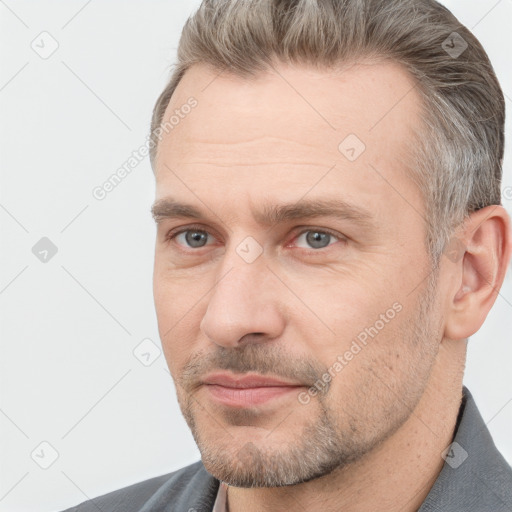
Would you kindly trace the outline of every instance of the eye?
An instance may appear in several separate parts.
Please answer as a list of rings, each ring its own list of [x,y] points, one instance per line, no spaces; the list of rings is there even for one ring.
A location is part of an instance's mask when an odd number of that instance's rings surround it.
[[[175,240],[179,245],[193,249],[196,249],[204,247],[208,245],[208,237],[213,238],[208,232],[202,229],[196,228],[191,227],[177,232],[171,232],[166,236],[166,240]]]
[[[341,241],[341,237],[332,233],[328,231],[312,229],[304,231],[298,235],[295,239],[295,245],[298,241],[302,241],[308,245],[304,246],[301,248],[310,249],[322,249],[331,245],[337,241]]]

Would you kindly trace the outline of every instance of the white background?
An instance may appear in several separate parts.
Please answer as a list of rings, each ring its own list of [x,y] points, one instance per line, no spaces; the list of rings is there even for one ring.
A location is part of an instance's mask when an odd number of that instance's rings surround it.
[[[92,197],[92,189],[106,181],[146,139],[153,104],[167,81],[183,23],[199,1],[25,1],[0,0],[1,67],[0,72],[1,171],[0,218],[2,248],[0,298],[2,312],[0,374],[0,512],[60,510],[115,489],[180,468],[199,459],[199,453],[178,408],[173,386],[162,355],[148,368],[133,356],[133,349],[146,337],[159,344],[152,292],[154,225],[149,213],[155,184],[147,157],[102,202]],[[466,380],[500,450],[512,463],[512,380],[511,369],[512,285],[510,274],[482,330],[470,340]],[[508,111],[512,106],[511,36],[512,0],[454,0],[444,2],[477,35],[490,55],[507,98]],[[58,49],[45,60],[30,47],[44,30],[59,43]],[[42,264],[31,251],[40,238],[47,237],[59,248],[56,256]],[[503,188],[512,185],[512,155],[508,141]],[[48,469],[42,469],[30,455],[41,463],[52,454],[43,441],[50,443],[59,456]],[[511,195],[504,205],[512,210]],[[506,133],[512,133],[510,118]]]

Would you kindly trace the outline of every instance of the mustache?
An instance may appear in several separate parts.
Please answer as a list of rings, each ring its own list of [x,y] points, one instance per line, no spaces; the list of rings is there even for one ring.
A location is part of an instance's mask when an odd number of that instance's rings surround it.
[[[309,358],[289,355],[280,344],[248,343],[237,347],[229,348],[218,346],[211,352],[200,352],[192,355],[185,364],[177,380],[181,387],[188,392],[192,392],[200,385],[202,380],[207,374],[220,370],[231,371],[235,373],[242,373],[253,372],[264,375],[269,373],[276,377],[300,382],[305,386],[310,387],[327,372],[328,368],[318,362]],[[329,384],[325,385],[324,393],[328,391]]]

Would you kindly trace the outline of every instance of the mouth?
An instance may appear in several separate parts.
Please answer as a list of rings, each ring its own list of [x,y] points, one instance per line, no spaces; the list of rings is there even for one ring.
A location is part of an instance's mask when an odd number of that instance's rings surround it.
[[[305,386],[303,384],[255,374],[240,374],[216,373],[211,374],[204,378],[202,383],[206,389],[210,397],[215,402],[227,406],[238,408],[246,408],[264,404],[292,394],[297,392],[298,389]]]

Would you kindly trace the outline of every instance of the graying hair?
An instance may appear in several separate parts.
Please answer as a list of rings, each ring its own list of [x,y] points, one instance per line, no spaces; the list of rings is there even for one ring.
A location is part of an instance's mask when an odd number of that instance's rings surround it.
[[[426,247],[436,268],[453,230],[465,220],[469,214],[485,206],[502,204],[500,191],[504,145],[505,104],[503,94],[492,66],[483,47],[470,31],[460,23],[450,11],[434,0],[204,0],[194,15],[187,20],[182,32],[177,53],[178,61],[164,90],[156,102],[151,123],[150,161],[154,169],[158,145],[157,129],[162,126],[164,114],[174,91],[187,69],[198,62],[247,79],[268,70],[274,61],[329,67],[367,57],[387,59],[401,64],[411,75],[422,100],[422,124],[414,135],[415,143],[411,156],[410,175],[422,192],[425,203]],[[459,55],[446,51],[454,45],[454,31],[460,47],[469,46]]]

